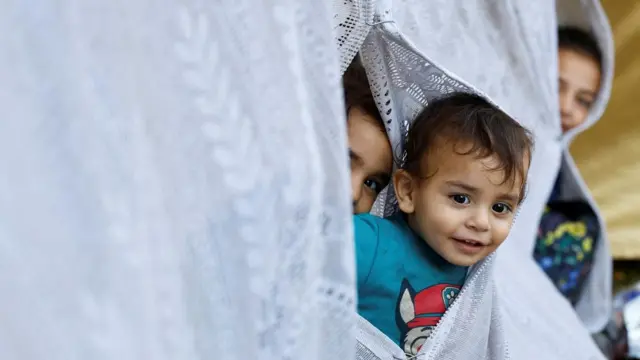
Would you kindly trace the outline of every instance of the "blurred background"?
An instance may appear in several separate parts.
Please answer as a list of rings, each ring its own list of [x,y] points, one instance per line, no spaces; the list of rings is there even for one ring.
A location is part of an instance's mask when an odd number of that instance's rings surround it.
[[[595,126],[577,137],[572,146],[571,151],[591,191],[599,205],[607,224],[608,235],[615,262],[614,282],[617,288],[640,280],[640,198],[640,120],[637,115],[640,111],[640,45],[640,1],[603,0],[602,3],[611,23],[615,41],[616,61],[612,95],[605,114]]]

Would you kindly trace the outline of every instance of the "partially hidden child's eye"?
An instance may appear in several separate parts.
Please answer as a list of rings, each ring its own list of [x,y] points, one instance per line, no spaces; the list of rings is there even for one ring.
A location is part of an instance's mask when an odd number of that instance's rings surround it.
[[[459,204],[469,204],[470,202],[470,200],[468,196],[466,195],[460,194],[456,194],[451,196],[451,199],[455,202]]]
[[[376,193],[378,193],[381,191],[382,191],[383,186],[377,181],[372,179],[368,179],[366,180],[365,180],[364,184],[371,189]]]
[[[580,105],[581,106],[586,109],[590,109],[593,103],[593,100],[589,99],[582,98],[578,98],[578,102]]]
[[[507,205],[503,203],[497,203],[492,206],[492,210],[497,213],[499,214],[503,214],[507,213],[511,211],[511,208]]]

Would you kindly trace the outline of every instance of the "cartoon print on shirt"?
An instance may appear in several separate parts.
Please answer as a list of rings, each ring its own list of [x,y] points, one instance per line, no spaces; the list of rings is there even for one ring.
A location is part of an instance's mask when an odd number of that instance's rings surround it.
[[[410,284],[408,280],[404,279],[401,286],[396,313],[396,320],[400,329],[401,337],[400,342],[406,354],[413,355],[417,355],[423,345],[440,320],[442,316],[458,294],[460,290],[460,286],[449,284],[439,284],[431,286],[417,293]]]

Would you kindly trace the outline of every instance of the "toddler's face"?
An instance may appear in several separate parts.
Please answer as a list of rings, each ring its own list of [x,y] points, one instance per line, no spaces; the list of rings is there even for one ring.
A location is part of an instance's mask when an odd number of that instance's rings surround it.
[[[597,61],[588,56],[570,49],[559,49],[559,96],[562,126],[563,133],[582,124],[586,119],[592,104],[595,100],[600,87],[600,68]]]
[[[504,182],[504,170],[494,170],[498,162],[494,155],[480,160],[475,154],[460,155],[455,152],[453,145],[445,145],[429,155],[427,161],[429,168],[438,170],[426,179],[418,179],[411,177],[411,185],[396,178],[411,175],[401,170],[393,177],[401,210],[408,214],[409,224],[428,244],[437,253],[452,264],[463,266],[470,266],[489,255],[505,240],[509,232],[519,203],[522,179]],[[457,147],[458,152],[463,152],[465,147]]]
[[[378,124],[377,120],[356,107],[351,109],[348,115],[348,135],[351,170],[352,200],[354,213],[365,213],[370,211],[377,196],[384,187],[388,184],[392,168],[392,151],[385,130]]]

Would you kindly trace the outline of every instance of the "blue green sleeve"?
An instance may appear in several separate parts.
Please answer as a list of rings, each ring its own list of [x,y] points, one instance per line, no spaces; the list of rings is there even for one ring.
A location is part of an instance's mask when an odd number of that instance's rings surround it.
[[[378,249],[379,243],[379,239],[378,222],[380,219],[372,215],[367,214],[353,215],[354,227],[355,251],[356,255],[357,277],[357,283],[358,287],[364,286],[371,272]]]

